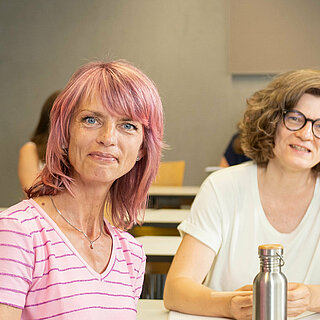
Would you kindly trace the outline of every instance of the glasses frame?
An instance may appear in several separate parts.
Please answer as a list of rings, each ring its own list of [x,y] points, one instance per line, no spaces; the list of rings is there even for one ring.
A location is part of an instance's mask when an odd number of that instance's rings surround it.
[[[301,112],[297,110],[293,109],[288,109],[283,111],[283,123],[286,128],[290,131],[294,131],[292,132],[298,131],[305,127],[306,124],[309,120],[312,124],[312,132],[315,138],[320,139],[320,133],[318,137],[314,132],[314,123],[318,121],[320,121],[320,118],[316,119],[312,119],[308,118]],[[304,119],[304,123],[303,124],[300,128],[296,129],[292,129],[287,127],[285,120],[285,117],[287,113],[288,113],[291,112],[300,115]]]

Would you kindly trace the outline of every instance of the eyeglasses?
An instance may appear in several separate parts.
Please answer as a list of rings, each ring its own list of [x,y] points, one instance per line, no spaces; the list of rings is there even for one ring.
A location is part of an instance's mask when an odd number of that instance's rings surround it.
[[[315,120],[307,118],[306,118],[304,114],[299,111],[295,110],[285,110],[283,113],[283,122],[286,128],[291,131],[297,131],[303,128],[309,120],[312,124],[312,131],[315,137],[320,139],[320,119],[315,119]]]

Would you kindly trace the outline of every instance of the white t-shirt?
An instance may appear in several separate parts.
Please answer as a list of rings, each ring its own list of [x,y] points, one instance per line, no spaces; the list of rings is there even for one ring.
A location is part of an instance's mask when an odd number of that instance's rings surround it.
[[[190,215],[177,227],[181,233],[187,233],[199,240],[216,252],[216,257],[206,279],[205,284],[214,290],[223,291],[231,291],[247,284],[252,284],[254,277],[259,271],[258,245],[278,242],[284,246],[284,258],[285,264],[282,269],[289,282],[295,282],[309,284],[320,284],[320,201],[319,178],[317,180],[313,198],[305,215],[296,229],[290,233],[280,233],[267,220],[260,201],[257,178],[257,167],[252,161],[218,171],[210,175],[203,184],[192,206]]]

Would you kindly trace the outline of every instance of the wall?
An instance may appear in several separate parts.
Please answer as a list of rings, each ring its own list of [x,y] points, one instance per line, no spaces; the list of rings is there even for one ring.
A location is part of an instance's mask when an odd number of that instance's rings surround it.
[[[233,74],[260,74],[284,72],[293,69],[314,68],[318,69],[320,65],[319,59],[320,47],[320,43],[318,33],[320,26],[319,14],[320,10],[320,1],[315,0],[230,0],[230,55],[229,68]]]
[[[91,59],[126,59],[139,67],[155,81],[162,97],[165,111],[165,141],[172,147],[164,153],[164,160],[186,160],[185,185],[199,185],[206,176],[204,168],[209,165],[217,165],[227,143],[234,131],[244,107],[246,97],[267,83],[267,77],[259,76],[231,76],[227,71],[228,15],[228,2],[224,0],[90,0],[83,1],[73,0],[31,0],[0,1],[0,26],[1,34],[0,69],[1,84],[0,169],[0,207],[7,206],[16,202],[22,197],[17,176],[17,160],[20,146],[28,140],[37,122],[42,103],[51,92],[63,87],[77,67]]]

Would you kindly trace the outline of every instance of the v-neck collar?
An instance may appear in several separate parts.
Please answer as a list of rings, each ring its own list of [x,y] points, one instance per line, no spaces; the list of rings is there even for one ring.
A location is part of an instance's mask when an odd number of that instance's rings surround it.
[[[309,205],[306,212],[298,225],[294,230],[288,233],[283,233],[279,231],[271,224],[266,215],[263,208],[261,201],[258,180],[258,165],[255,165],[255,169],[252,176],[253,182],[252,187],[253,185],[253,189],[252,191],[255,196],[253,198],[256,202],[256,207],[259,208],[259,212],[261,213],[261,217],[264,221],[269,230],[278,236],[284,237],[284,238],[293,236],[299,232],[303,226],[304,223],[308,216],[314,211],[313,207],[314,207],[316,202],[315,195],[319,193],[319,179],[317,176],[314,189],[313,196]]]
[[[108,221],[104,218],[104,224],[107,231],[111,238],[112,242],[111,248],[111,252],[108,264],[103,272],[99,273],[92,268],[80,254],[75,248],[65,234],[61,230],[58,226],[54,221],[45,211],[34,199],[30,198],[30,199],[24,201],[29,201],[46,221],[55,231],[58,235],[69,248],[79,259],[90,272],[95,277],[100,280],[104,279],[110,272],[114,263],[115,259],[115,239],[114,232],[111,226]]]

